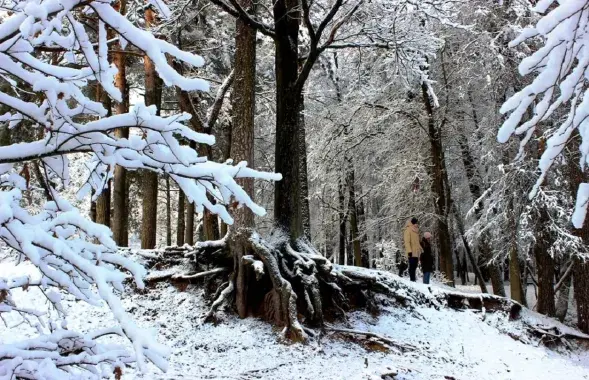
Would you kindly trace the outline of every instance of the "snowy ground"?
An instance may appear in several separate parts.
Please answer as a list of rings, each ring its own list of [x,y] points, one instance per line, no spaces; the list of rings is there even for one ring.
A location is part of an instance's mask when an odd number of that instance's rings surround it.
[[[161,341],[171,347],[173,352],[168,373],[163,374],[153,367],[147,374],[135,374],[132,369],[125,370],[124,379],[318,379],[379,379],[382,373],[394,371],[398,373],[397,379],[584,379],[589,379],[589,353],[580,350],[555,352],[545,348],[525,344],[510,337],[523,334],[523,322],[509,322],[506,315],[498,314],[487,314],[484,322],[481,313],[467,311],[459,312],[447,309],[418,308],[411,314],[402,309],[388,307],[377,320],[362,312],[353,313],[348,322],[338,326],[380,333],[396,340],[419,346],[418,350],[404,354],[391,352],[371,352],[359,345],[341,337],[327,336],[306,345],[285,344],[279,340],[279,331],[262,321],[251,319],[241,320],[226,314],[219,325],[201,324],[199,318],[207,308],[200,290],[193,286],[182,292],[170,285],[162,283],[145,294],[128,294],[124,300],[127,310],[133,313],[141,325],[153,328]],[[70,308],[70,328],[86,329],[109,325],[113,319],[106,310],[92,307],[72,300],[67,302]],[[11,342],[27,334],[24,324],[19,334],[0,328],[0,342]],[[0,263],[0,276],[15,272],[14,266],[4,261]],[[18,295],[19,299],[34,302],[35,289]],[[538,319],[534,313],[526,311],[523,318]],[[417,284],[416,288],[429,293],[425,286]],[[27,272],[31,269],[24,267],[18,271]]]

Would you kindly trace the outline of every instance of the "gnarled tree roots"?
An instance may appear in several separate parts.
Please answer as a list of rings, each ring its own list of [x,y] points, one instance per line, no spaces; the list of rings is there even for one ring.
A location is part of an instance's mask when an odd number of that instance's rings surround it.
[[[411,309],[418,305],[438,308],[447,306],[457,309],[468,308],[489,311],[501,310],[510,313],[511,318],[517,319],[522,306],[507,299],[488,295],[476,295],[431,288],[429,292],[406,282],[389,273],[355,267],[333,265],[329,260],[319,254],[307,241],[301,240],[293,243],[286,237],[276,233],[268,240],[262,239],[256,232],[246,229],[230,232],[223,240],[198,244],[194,247],[169,248],[163,251],[140,253],[152,265],[173,264],[182,259],[189,261],[192,269],[189,273],[178,273],[170,272],[148,276],[147,282],[164,280],[183,281],[207,280],[209,293],[212,297],[212,304],[204,319],[209,321],[215,319],[216,310],[223,305],[233,306],[240,317],[254,316],[263,318],[283,328],[284,336],[293,341],[305,341],[314,332],[310,328],[323,327],[326,320],[345,319],[347,311],[363,308],[376,315],[381,306],[394,302],[403,307]]]

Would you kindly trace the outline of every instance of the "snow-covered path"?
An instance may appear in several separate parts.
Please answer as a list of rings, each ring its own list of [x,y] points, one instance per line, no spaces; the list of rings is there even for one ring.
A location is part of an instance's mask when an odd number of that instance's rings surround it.
[[[522,334],[524,327],[522,322],[508,322],[506,316],[499,314],[487,314],[483,322],[481,313],[466,311],[459,312],[449,309],[417,308],[414,313],[407,313],[405,309],[389,307],[376,319],[361,311],[351,314],[348,323],[338,326],[381,333],[400,342],[412,343],[420,348],[416,351],[404,353],[366,351],[362,346],[341,337],[327,336],[306,345],[284,343],[279,341],[280,332],[265,322],[254,319],[241,320],[231,315],[222,315],[220,325],[201,324],[198,319],[207,309],[201,290],[192,286],[182,293],[171,285],[162,283],[145,294],[126,295],[123,301],[127,310],[133,313],[141,325],[153,328],[161,341],[170,346],[173,352],[167,374],[163,374],[152,366],[146,374],[138,374],[129,369],[124,372],[124,379],[319,379],[380,379],[383,372],[398,372],[396,379],[535,379],[589,379],[589,352],[555,352],[544,348],[525,344],[510,337]],[[91,307],[81,302],[67,301],[70,308],[69,327],[84,330],[113,324],[108,310]],[[9,342],[18,338],[0,329],[0,341]],[[34,288],[21,295],[33,302]],[[525,311],[524,318],[537,318],[533,313]],[[0,276],[7,267],[0,264]],[[414,285],[419,289],[427,289],[422,285]]]

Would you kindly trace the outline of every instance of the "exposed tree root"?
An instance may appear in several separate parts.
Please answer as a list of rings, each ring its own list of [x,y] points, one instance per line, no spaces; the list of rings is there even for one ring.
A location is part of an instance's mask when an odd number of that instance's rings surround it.
[[[270,241],[262,239],[258,234],[250,230],[245,229],[230,233],[226,238],[212,242],[200,243],[195,246],[171,247],[161,250],[143,251],[139,253],[151,267],[161,269],[167,267],[171,270],[147,278],[148,283],[165,280],[186,282],[205,279],[212,302],[211,307],[204,319],[210,321],[215,319],[215,312],[223,305],[234,307],[240,317],[254,316],[263,318],[283,328],[284,336],[293,341],[304,341],[315,334],[311,328],[323,328],[325,321],[345,319],[348,311],[355,309],[364,309],[376,315],[383,306],[393,303],[410,310],[418,306],[425,306],[437,308],[474,309],[484,312],[500,311],[509,313],[511,319],[518,319],[522,306],[508,299],[486,294],[471,294],[437,288],[429,288],[429,292],[406,282],[389,273],[361,268],[335,265],[321,255],[306,241],[291,242],[288,238],[275,234]],[[377,343],[405,350],[411,347],[372,333],[341,329],[335,332],[342,334],[362,335]],[[185,267],[181,272],[173,269],[180,263]],[[191,267],[187,273],[186,264]]]

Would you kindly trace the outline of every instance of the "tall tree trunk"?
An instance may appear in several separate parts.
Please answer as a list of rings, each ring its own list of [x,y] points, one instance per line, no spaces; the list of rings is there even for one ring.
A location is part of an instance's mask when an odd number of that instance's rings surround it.
[[[124,168],[117,165],[114,172],[113,189],[113,211],[112,224],[113,238],[117,245],[127,247],[128,243],[128,189],[127,172]],[[113,61],[118,71],[115,80],[115,84],[122,95],[122,102],[116,104],[115,108],[116,114],[123,114],[128,112],[128,88],[126,78],[126,55],[120,51],[113,53]],[[120,128],[115,131],[116,138],[129,138],[129,128]],[[126,0],[120,0],[117,4],[121,14],[125,16],[126,10]],[[118,50],[122,50],[119,43]]]
[[[346,242],[347,238],[346,227],[345,199],[345,187],[341,178],[338,185],[339,217],[339,243],[338,247],[339,249],[338,262],[341,266],[346,264],[345,256],[346,258]]]
[[[298,143],[299,151],[298,153],[300,158],[299,163],[299,171],[300,191],[302,227],[304,236],[307,240],[311,241],[309,198],[308,182],[307,159],[306,128],[304,114],[304,96],[301,92],[299,103],[300,110],[299,108]]]
[[[522,283],[521,272],[519,262],[517,246],[515,245],[511,245],[510,250],[509,274],[510,280],[510,295],[512,299],[518,302],[523,305],[527,304],[523,289]]]
[[[527,305],[521,273],[522,274],[518,252],[517,231],[517,216],[514,211],[515,209],[513,200],[511,198],[509,210],[506,211],[509,213],[509,230],[510,238],[509,255],[510,261],[509,265],[510,285],[510,294],[511,298],[523,305]]]
[[[577,306],[577,325],[579,329],[585,333],[589,333],[589,261],[582,259],[578,254],[573,257],[574,262],[573,275],[573,283],[574,295]],[[573,200],[577,198],[577,192],[580,184],[589,182],[589,175],[579,167],[579,156],[580,136],[578,130],[574,130],[569,146],[567,147],[568,165],[571,181],[570,181]],[[582,228],[578,229],[573,229],[573,233],[577,236],[581,238],[585,246],[589,247],[589,222],[586,217]]]
[[[437,197],[435,205],[438,222],[438,239],[441,270],[453,287],[454,279],[453,260],[451,246],[450,235],[447,220],[447,194],[444,188],[444,184],[448,183],[447,178],[447,172],[445,166],[444,151],[442,143],[441,127],[435,123],[433,112],[433,107],[431,99],[428,93],[428,89],[426,84],[422,82],[422,94],[428,121],[428,131],[431,147],[431,151],[433,167],[433,176],[432,191]]]
[[[554,268],[554,262],[552,258],[548,253],[543,243],[544,239],[541,235],[536,237],[536,242],[534,246],[534,254],[536,261],[536,267],[538,275],[538,291],[537,312],[550,316],[554,316],[556,311],[554,290],[553,283],[555,273]]]
[[[142,210],[141,243],[141,249],[154,249],[156,244],[157,220],[158,192],[158,174],[149,170],[142,173],[142,187],[143,191]],[[152,105],[156,105],[158,109],[158,113],[161,106],[161,88],[154,64],[146,54],[144,57],[145,81],[145,103],[147,106]],[[152,9],[148,8],[145,12],[145,21],[148,28],[155,24],[155,16]]]
[[[254,167],[254,126],[255,104],[256,50],[256,31],[238,18],[236,24],[236,44],[234,68],[235,77],[233,91],[231,95],[231,100],[233,113],[231,135],[230,155],[236,162],[247,161],[250,166]],[[234,267],[236,271],[235,285],[237,310],[240,317],[245,318],[248,313],[248,285],[250,274],[249,266],[244,261],[244,256],[248,254],[246,241],[249,237],[249,233],[254,227],[254,215],[250,208],[242,207],[234,210],[234,223],[232,229],[232,236],[230,240],[230,247],[234,255]],[[254,183],[252,178],[244,178],[237,181],[253,199],[254,191]],[[253,12],[253,0],[239,0],[241,6]]]
[[[185,222],[186,226],[185,231],[184,242],[189,245],[194,245],[194,239],[195,233],[194,229],[195,221],[195,208],[194,203],[188,203],[186,210],[186,218]],[[206,239],[206,236],[204,240],[214,240],[212,239]]]
[[[299,157],[300,153],[299,140],[299,113],[301,109],[300,103],[301,97],[296,88],[296,83],[298,76],[298,55],[299,13],[297,0],[277,0],[274,4],[273,10],[276,36],[275,41],[276,110],[275,171],[282,174],[282,180],[275,183],[274,217],[277,227],[288,232],[292,242],[304,235],[301,207],[301,193]]]
[[[554,316],[556,311],[554,286],[553,283],[555,276],[555,263],[552,257],[548,251],[552,240],[550,234],[545,227],[550,220],[550,216],[546,205],[540,203],[537,218],[536,225],[535,242],[533,248],[538,278],[538,291],[537,312],[550,316]],[[540,159],[545,150],[545,141],[544,137],[538,136],[537,151],[535,152]]]
[[[355,266],[363,266],[362,254],[361,249],[358,225],[358,219],[356,203],[355,186],[355,180],[354,169],[351,163],[348,162],[346,181],[349,193],[348,212],[350,223],[350,237]]]
[[[110,181],[108,181],[107,186],[103,190],[102,194],[97,198],[96,203],[96,222],[105,226],[110,227],[111,221],[111,200],[110,193],[111,195],[110,186]]]
[[[111,181],[109,180],[106,186],[103,190],[101,194],[97,197],[95,206],[96,212],[96,217],[95,219],[97,223],[110,227],[111,225]],[[95,92],[96,101],[101,102],[107,111],[107,116],[112,116],[110,98],[103,90],[101,85],[97,82],[96,87],[96,94]]]
[[[171,198],[170,179],[167,174],[165,184],[166,182],[166,246],[172,246],[172,239],[171,216]]]
[[[185,200],[186,196],[181,189],[178,189],[179,193],[178,194],[178,202],[177,219],[177,223],[176,246],[183,246],[185,243]]]

